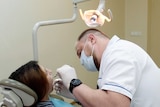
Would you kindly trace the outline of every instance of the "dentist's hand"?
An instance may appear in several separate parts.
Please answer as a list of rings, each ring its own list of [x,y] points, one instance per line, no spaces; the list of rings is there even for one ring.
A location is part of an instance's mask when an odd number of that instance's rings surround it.
[[[68,89],[69,89],[70,83],[72,79],[77,79],[77,76],[74,68],[68,65],[63,65],[63,66],[57,69],[57,72],[59,76],[62,80],[64,86]]]
[[[59,77],[58,79],[55,79],[54,82],[54,88],[56,92],[56,94],[60,95],[67,98],[72,99],[76,101],[76,99],[72,93],[64,86],[62,81]]]

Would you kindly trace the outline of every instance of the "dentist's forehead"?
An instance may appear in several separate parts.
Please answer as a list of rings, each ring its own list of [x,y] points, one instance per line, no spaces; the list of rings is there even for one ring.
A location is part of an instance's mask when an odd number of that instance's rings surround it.
[[[84,45],[84,42],[82,41],[77,41],[75,44],[75,49],[76,51],[82,49]]]

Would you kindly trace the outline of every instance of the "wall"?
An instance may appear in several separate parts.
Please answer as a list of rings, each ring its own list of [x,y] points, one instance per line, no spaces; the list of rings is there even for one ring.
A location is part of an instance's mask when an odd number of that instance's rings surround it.
[[[160,9],[159,4],[160,6],[160,1],[158,0],[126,0],[125,5],[125,39],[127,39],[136,43],[149,53],[149,54],[153,59],[158,66],[160,67],[160,57],[159,52],[160,54],[160,48],[157,46],[160,46],[160,41],[159,43],[160,35],[159,31],[160,25],[160,20],[159,22],[160,16],[159,11]]]
[[[113,19],[111,23],[105,23],[104,26],[101,27],[102,31],[103,31],[110,37],[114,36],[112,35],[117,35],[121,38],[125,38],[125,31],[124,33],[125,29],[124,25],[125,23],[125,0],[106,0],[107,2],[106,7],[106,11],[109,7],[111,10],[113,15]]]
[[[160,31],[159,33],[160,25],[160,20],[159,22],[160,16],[160,11],[159,13],[160,7],[160,1],[158,0],[147,0],[149,1],[148,5],[149,3],[149,13],[148,17],[149,17],[148,23],[149,21],[148,32],[148,51],[151,56],[158,66],[160,67],[160,47],[159,49],[160,44],[159,39],[160,41]]]
[[[147,51],[147,34],[148,36],[147,32],[148,28],[147,30],[148,23],[147,20],[148,22],[148,1],[146,0],[126,0],[125,5],[125,39],[129,40],[137,44]]]

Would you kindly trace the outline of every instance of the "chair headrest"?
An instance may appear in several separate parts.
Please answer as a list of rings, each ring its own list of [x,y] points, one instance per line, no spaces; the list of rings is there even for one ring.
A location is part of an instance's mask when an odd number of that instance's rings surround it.
[[[3,90],[11,90],[15,93],[16,93],[17,96],[21,98],[19,99],[21,99],[24,106],[30,106],[34,104],[37,100],[38,99],[37,95],[32,89],[25,85],[15,80],[9,79],[4,79],[0,81],[0,88],[1,86]]]

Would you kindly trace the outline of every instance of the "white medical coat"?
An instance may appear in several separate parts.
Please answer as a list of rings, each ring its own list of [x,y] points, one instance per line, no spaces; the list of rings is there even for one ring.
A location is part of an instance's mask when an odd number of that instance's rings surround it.
[[[107,90],[109,90],[120,93],[130,98],[131,100],[131,106],[129,107],[159,107],[160,105],[160,70],[147,53],[141,48],[135,44],[131,42],[124,40],[121,39],[116,36],[113,36],[107,46],[102,56],[102,58],[100,66],[99,77],[97,82],[100,89]]]

